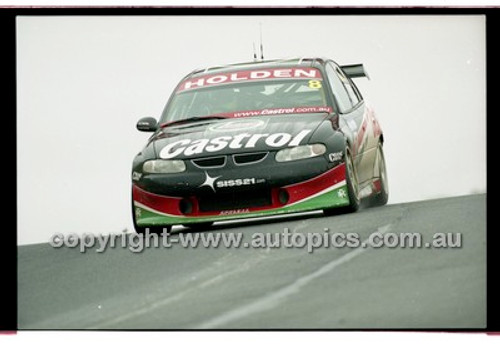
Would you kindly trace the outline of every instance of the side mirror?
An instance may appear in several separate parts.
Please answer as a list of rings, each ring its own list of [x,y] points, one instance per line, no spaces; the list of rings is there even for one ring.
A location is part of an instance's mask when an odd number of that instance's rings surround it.
[[[144,132],[153,132],[157,130],[158,124],[157,126],[157,121],[155,118],[151,117],[144,117],[139,120],[136,125],[137,130]]]

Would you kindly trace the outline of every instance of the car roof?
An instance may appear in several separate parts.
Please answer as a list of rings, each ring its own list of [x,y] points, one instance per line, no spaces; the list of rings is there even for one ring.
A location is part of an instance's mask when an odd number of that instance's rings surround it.
[[[189,74],[182,80],[208,74],[233,72],[239,70],[262,69],[285,67],[295,67],[299,66],[306,67],[310,67],[322,65],[328,60],[324,58],[315,57],[300,57],[294,58],[266,60],[239,63],[216,66],[198,69],[196,69]]]

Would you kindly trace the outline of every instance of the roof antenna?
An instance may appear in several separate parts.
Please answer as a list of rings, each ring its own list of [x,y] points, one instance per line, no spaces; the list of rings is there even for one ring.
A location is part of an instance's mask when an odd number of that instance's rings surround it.
[[[257,54],[255,46],[255,42],[253,42],[253,54],[254,62],[258,61],[257,60]]]
[[[261,60],[264,60],[263,50],[262,35],[262,24],[260,21],[259,25],[260,33],[260,46],[261,56]]]

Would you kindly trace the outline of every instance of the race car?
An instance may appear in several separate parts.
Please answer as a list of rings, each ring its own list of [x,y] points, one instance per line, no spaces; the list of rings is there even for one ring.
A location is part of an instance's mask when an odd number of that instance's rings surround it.
[[[132,172],[132,216],[136,233],[169,231],[173,225],[182,225],[194,228],[205,228],[218,221],[320,210],[327,214],[357,211],[362,200],[371,205],[385,205],[388,200],[388,185],[383,148],[384,136],[373,110],[365,101],[352,79],[368,76],[362,64],[340,65],[332,60],[323,58],[299,58],[295,59],[259,61],[208,68],[194,71],[181,80],[170,97],[159,120],[151,117],[141,118],[137,124],[138,131],[153,132],[146,145],[133,161]]]

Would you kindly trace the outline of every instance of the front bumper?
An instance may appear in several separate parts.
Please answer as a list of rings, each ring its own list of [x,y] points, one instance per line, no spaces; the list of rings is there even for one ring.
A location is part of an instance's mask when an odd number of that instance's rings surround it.
[[[193,196],[188,197],[192,208],[188,214],[182,212],[182,202],[187,198],[151,193],[134,184],[132,189],[133,201],[133,208],[136,224],[142,227],[209,222],[243,218],[248,218],[299,212],[345,206],[349,204],[348,191],[345,178],[345,165],[342,163],[310,179],[296,183],[283,186],[270,188],[270,200],[262,205],[245,208],[240,206],[234,209],[212,210],[200,210],[199,197]],[[217,194],[214,194],[213,199],[217,201]],[[284,195],[287,200],[282,200]]]

